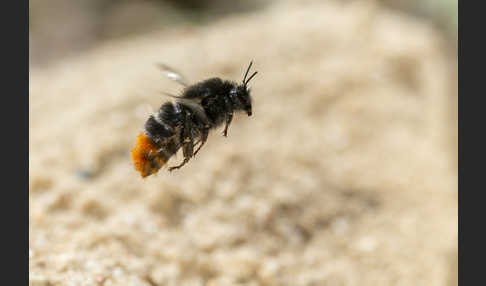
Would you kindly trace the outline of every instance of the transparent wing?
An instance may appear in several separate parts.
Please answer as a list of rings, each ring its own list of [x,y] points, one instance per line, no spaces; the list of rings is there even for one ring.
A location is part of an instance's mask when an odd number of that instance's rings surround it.
[[[168,78],[177,82],[185,87],[189,86],[188,82],[187,81],[180,73],[176,71],[172,68],[166,65],[161,63],[157,63],[158,68],[164,73],[164,75],[168,77]]]

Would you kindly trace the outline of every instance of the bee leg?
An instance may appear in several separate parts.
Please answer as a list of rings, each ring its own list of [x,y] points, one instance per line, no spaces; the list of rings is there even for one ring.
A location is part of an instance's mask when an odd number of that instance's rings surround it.
[[[225,98],[225,102],[226,108],[228,111],[226,115],[226,122],[225,127],[223,132],[223,136],[227,137],[227,133],[229,125],[230,125],[233,118],[233,108],[230,101],[229,100]]]
[[[229,113],[226,118],[226,124],[223,132],[223,136],[227,137],[227,131],[229,126],[231,122],[233,117],[233,113]]]
[[[201,141],[199,138],[198,140],[194,142],[194,147],[197,147],[195,146],[201,143]],[[194,151],[194,156],[196,154]]]
[[[196,155],[201,148],[205,143],[208,137],[209,129],[210,128],[206,128],[202,129],[201,139],[200,141],[201,143],[198,148],[194,153],[194,157]]]
[[[176,166],[171,167],[167,170],[172,171],[178,169],[185,165],[190,159],[193,155],[193,145],[192,140],[188,143],[185,142],[182,147],[183,149],[183,153],[184,159],[182,163]]]
[[[168,170],[171,171],[178,169],[185,165],[190,159],[194,155],[193,151],[194,143],[191,134],[192,127],[191,120],[186,120],[186,123],[183,128],[181,133],[181,137],[183,153],[184,159],[182,163],[177,166],[170,167]]]

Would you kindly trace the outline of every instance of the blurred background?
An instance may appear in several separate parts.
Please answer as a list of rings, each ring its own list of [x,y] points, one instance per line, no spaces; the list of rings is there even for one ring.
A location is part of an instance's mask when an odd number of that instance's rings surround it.
[[[221,0],[189,0],[185,1],[167,0],[124,0],[120,1],[104,0],[70,1],[56,0],[30,0],[29,26],[31,61],[32,65],[40,65],[61,60],[66,56],[78,53],[107,41],[122,37],[131,37],[144,33],[169,29],[182,25],[208,25],[222,17],[238,13],[247,13],[253,11],[261,10],[275,2],[288,0],[238,0],[229,2]],[[403,11],[414,17],[439,27],[444,36],[448,38],[452,46],[457,46],[458,1],[452,0],[376,0],[379,4]],[[353,0],[342,0],[347,3]],[[306,1],[301,1],[305,6]]]
[[[29,285],[457,285],[457,1],[449,0],[298,0],[188,0],[121,0],[29,0],[30,63],[29,102]],[[169,99],[161,92],[179,93],[182,88],[164,77],[155,66],[159,61],[175,68],[193,82],[215,76],[240,81],[250,60],[259,74],[251,81],[254,117],[236,116],[225,139],[218,129],[210,134],[206,147],[181,170],[171,173],[166,170],[142,180],[131,164],[130,151],[149,114]],[[182,159],[181,153],[168,163],[171,167]]]

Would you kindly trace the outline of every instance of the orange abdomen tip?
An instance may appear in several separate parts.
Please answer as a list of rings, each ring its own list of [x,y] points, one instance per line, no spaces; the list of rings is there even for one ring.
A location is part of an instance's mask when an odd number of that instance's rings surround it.
[[[131,151],[132,158],[135,169],[140,173],[142,177],[146,177],[154,173],[157,173],[160,168],[166,163],[160,156],[157,156],[158,148],[154,142],[144,133],[140,133],[137,137],[136,144]]]

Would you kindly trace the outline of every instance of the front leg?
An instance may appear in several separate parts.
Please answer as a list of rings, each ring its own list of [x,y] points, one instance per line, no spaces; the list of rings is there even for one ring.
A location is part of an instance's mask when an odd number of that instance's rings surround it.
[[[225,98],[225,104],[227,112],[226,117],[226,122],[225,127],[223,132],[223,136],[227,137],[227,132],[228,128],[231,123],[233,116],[233,108],[231,103],[228,98]]]

